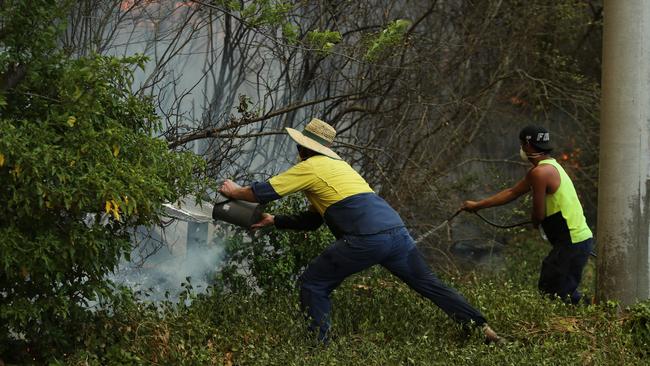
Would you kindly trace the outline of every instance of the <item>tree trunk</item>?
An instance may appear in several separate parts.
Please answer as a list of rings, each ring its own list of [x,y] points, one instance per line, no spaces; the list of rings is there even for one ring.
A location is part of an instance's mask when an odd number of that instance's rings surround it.
[[[612,299],[619,300],[626,305],[648,298],[650,294],[649,238],[650,214],[650,91],[650,3],[645,0],[605,1],[603,53],[603,84],[598,219],[598,254],[597,297],[599,301]]]

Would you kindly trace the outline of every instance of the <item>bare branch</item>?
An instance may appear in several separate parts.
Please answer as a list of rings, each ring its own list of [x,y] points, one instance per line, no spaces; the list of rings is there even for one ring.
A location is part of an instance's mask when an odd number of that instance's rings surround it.
[[[336,99],[343,99],[352,97],[357,94],[353,93],[351,94],[323,98],[316,100],[310,101],[288,106],[277,110],[271,111],[259,117],[247,119],[236,120],[225,126],[218,128],[213,128],[192,133],[181,137],[177,140],[170,143],[168,148],[172,149],[189,142],[200,139],[209,138],[217,136],[220,132],[241,127],[270,119],[274,117],[286,114],[303,108],[309,106],[322,103],[329,100]]]

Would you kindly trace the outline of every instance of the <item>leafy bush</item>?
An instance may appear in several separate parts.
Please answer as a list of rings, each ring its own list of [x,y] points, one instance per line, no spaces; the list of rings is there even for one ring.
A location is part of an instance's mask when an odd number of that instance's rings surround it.
[[[281,289],[292,289],[297,278],[309,263],[315,257],[334,240],[327,226],[323,224],[317,231],[311,232],[265,229],[250,239],[243,231],[239,230],[232,236],[226,240],[226,263],[220,274],[220,285],[233,290],[249,291],[254,287],[262,290]],[[301,195],[294,195],[275,202],[267,208],[268,212],[289,214],[296,213],[306,209],[306,204]]]
[[[625,323],[626,328],[631,334],[635,347],[642,356],[646,357],[650,356],[650,301],[644,301],[636,304],[629,309],[629,313]]]
[[[212,292],[206,295],[187,295],[192,298],[192,305],[165,303],[158,307],[135,302],[92,324],[94,334],[104,334],[73,355],[59,361],[68,365],[105,364],[142,364],[305,365],[383,365],[387,364],[468,365],[554,365],[558,364],[613,365],[641,364],[643,360],[636,355],[632,339],[622,326],[615,308],[594,306],[577,307],[542,297],[535,291],[501,275],[481,277],[474,273],[446,278],[485,313],[493,327],[508,339],[509,343],[502,347],[485,345],[479,333],[467,334],[434,305],[422,298],[382,269],[377,267],[349,278],[333,295],[333,342],[327,347],[319,346],[307,333],[295,291],[271,290],[258,294]]]
[[[34,34],[34,40],[10,36],[0,38],[0,66],[5,78],[16,78],[15,85],[5,85],[0,98],[0,200],[4,205],[0,220],[0,357],[16,352],[11,346],[21,342],[37,360],[72,348],[81,341],[80,324],[92,322],[93,314],[87,309],[90,301],[116,299],[112,285],[105,277],[132,248],[128,228],[158,223],[161,204],[191,193],[202,194],[204,182],[193,179],[194,169],[201,169],[203,161],[193,156],[169,151],[165,142],[152,136],[160,126],[151,100],[132,93],[133,70],[146,62],[142,56],[119,58],[92,55],[75,59],[57,48],[56,37],[65,24],[60,24],[61,14],[65,14],[72,2],[11,2],[3,4],[0,13],[4,29],[30,29],[32,23],[48,28],[48,32]]]
[[[485,314],[492,326],[510,342],[501,347],[485,345],[479,332],[468,334],[436,307],[379,267],[351,276],[333,294],[333,342],[327,347],[320,346],[306,330],[306,323],[299,309],[297,291],[293,289],[268,289],[262,292],[250,291],[224,292],[216,288],[204,295],[194,295],[189,283],[177,302],[167,301],[157,305],[125,300],[112,310],[99,312],[96,320],[83,324],[87,332],[85,345],[72,355],[59,357],[56,362],[71,365],[129,364],[136,365],[158,364],[289,365],[383,365],[387,364],[466,365],[632,365],[645,363],[638,344],[617,313],[616,306],[572,306],[540,295],[531,281],[535,277],[546,248],[539,246],[540,242],[524,236],[516,239],[506,247],[505,268],[482,272],[468,272],[440,276],[454,286]],[[647,305],[639,313],[647,315]],[[521,258],[528,256],[523,264]]]

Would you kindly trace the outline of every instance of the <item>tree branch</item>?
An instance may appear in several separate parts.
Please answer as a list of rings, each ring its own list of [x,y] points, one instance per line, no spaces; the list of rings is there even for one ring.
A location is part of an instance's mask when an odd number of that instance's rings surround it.
[[[349,98],[359,94],[356,93],[346,95],[327,97],[319,99],[287,106],[287,107],[276,110],[255,118],[238,120],[223,127],[206,129],[190,133],[181,137],[177,140],[170,143],[168,147],[172,149],[189,142],[205,138],[213,138],[218,136],[220,132],[241,127],[247,125],[262,121],[294,111],[309,106],[321,103],[332,99]]]

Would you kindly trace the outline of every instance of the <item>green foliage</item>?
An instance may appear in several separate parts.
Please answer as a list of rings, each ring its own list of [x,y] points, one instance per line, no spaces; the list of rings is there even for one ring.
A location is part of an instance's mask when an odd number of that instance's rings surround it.
[[[102,307],[93,318],[79,324],[80,347],[73,353],[65,355],[60,351],[52,360],[52,364],[75,365],[127,364],[132,365],[171,364],[312,365],[316,364],[339,365],[359,364],[370,365],[400,364],[459,365],[572,364],[603,365],[644,364],[643,345],[636,342],[634,334],[626,324],[640,324],[632,319],[647,319],[647,305],[640,306],[621,322],[615,306],[575,306],[539,295],[531,281],[536,276],[541,259],[548,248],[540,246],[539,240],[522,237],[510,243],[506,250],[506,267],[485,272],[470,272],[451,276],[441,275],[442,279],[456,288],[486,315],[490,324],[510,342],[502,347],[485,345],[479,332],[467,333],[453,322],[440,310],[383,269],[377,267],[350,277],[333,294],[333,342],[327,347],[322,347],[306,332],[306,323],[298,305],[296,289],[276,288],[224,291],[214,288],[206,295],[196,295],[188,283],[176,302],[168,301],[156,304],[138,302],[125,290],[117,294],[120,298],[111,308]]]
[[[520,281],[517,273],[527,277],[536,275],[543,250],[532,251],[527,265],[510,263],[518,261],[538,240],[519,239],[507,249],[507,269],[488,273],[473,272],[441,278],[455,287],[485,314],[493,327],[510,341],[502,347],[485,345],[479,332],[467,333],[455,324],[440,310],[384,270],[377,267],[353,276],[333,292],[333,342],[327,347],[319,346],[306,331],[306,324],[298,306],[296,290],[268,290],[261,293],[223,292],[215,290],[206,295],[192,295],[190,286],[183,292],[179,303],[166,302],[158,306],[126,301],[111,314],[104,312],[96,322],[89,324],[86,346],[67,358],[60,358],[60,363],[69,365],[132,364],[175,364],[182,365],[205,364],[272,365],[478,365],[637,365],[648,361],[637,354],[638,349],[614,308],[606,306],[573,306],[540,296],[527,280]],[[518,273],[509,272],[514,264]],[[189,306],[183,299],[192,299]]]
[[[289,2],[270,0],[257,0],[252,2],[247,6],[243,7],[240,12],[245,21],[251,26],[256,27],[283,24],[289,11],[293,9],[293,5]]]
[[[320,52],[326,54],[330,52],[334,46],[342,40],[341,32],[335,31],[331,31],[327,30],[323,31],[318,30],[314,30],[307,33],[306,38],[306,43],[311,47],[316,49]]]
[[[257,0],[246,2],[242,2],[234,0],[220,0],[215,2],[215,5],[219,5],[224,7],[229,11],[236,12],[247,25],[254,28],[283,26],[287,24],[289,13],[294,9],[295,5],[288,1],[266,0]]]
[[[296,44],[299,34],[299,27],[290,22],[291,13],[298,5],[289,1],[266,0],[255,0],[247,3],[234,0],[220,0],[215,3],[224,7],[229,11],[238,13],[244,23],[249,26],[255,28],[268,28],[275,29],[279,27],[283,36],[288,44]]]
[[[0,19],[2,19],[2,31],[0,35],[0,41],[3,47],[0,53],[0,73],[5,73],[14,66],[30,64],[37,62],[48,63],[42,57],[55,49],[59,34],[65,29],[66,23],[59,21],[67,16],[67,11],[73,2],[72,0],[59,0],[55,1],[45,0],[22,1],[18,0],[5,0],[0,5]]]
[[[625,321],[625,326],[631,335],[636,348],[643,357],[650,357],[650,301],[645,301],[636,304],[630,308],[628,317]]]
[[[397,20],[390,22],[387,27],[378,34],[370,43],[370,45],[365,55],[365,58],[370,61],[375,61],[382,56],[393,52],[393,48],[395,47],[404,41],[404,37],[412,23],[408,20],[404,19],[397,19]]]
[[[226,240],[226,263],[220,274],[221,285],[232,290],[248,292],[253,288],[258,288],[263,290],[282,289],[292,289],[297,278],[308,264],[315,257],[334,240],[328,228],[324,225],[316,231],[311,232],[268,230],[262,232],[250,239],[241,231]],[[281,213],[296,213],[307,208],[301,195],[294,195],[280,201],[268,208],[268,212]],[[240,270],[245,267],[245,271]]]
[[[289,44],[294,44],[297,42],[299,33],[299,27],[289,22],[285,22],[282,26],[282,33],[285,38]]]
[[[152,136],[160,126],[151,99],[132,94],[133,70],[144,65],[146,59],[141,56],[118,58],[93,55],[76,59],[70,57],[57,48],[57,32],[65,27],[62,15],[69,11],[68,2],[4,2],[0,15],[5,29],[25,29],[32,37],[4,35],[0,39],[0,68],[7,77],[19,77],[16,85],[4,91],[0,117],[0,198],[4,205],[0,220],[0,334],[0,356],[10,352],[8,344],[19,339],[28,344],[35,357],[40,358],[69,349],[82,340],[78,335],[79,325],[92,319],[86,303],[97,300],[108,301],[115,298],[112,286],[104,277],[115,268],[120,258],[129,255],[131,247],[128,229],[138,225],[158,224],[162,204],[192,193],[202,196],[204,182],[193,179],[194,169],[201,169],[203,161],[191,155],[170,152],[165,142]],[[48,32],[30,33],[33,27],[40,29],[47,26]],[[26,66],[25,74],[21,77],[17,71],[18,66]]]

